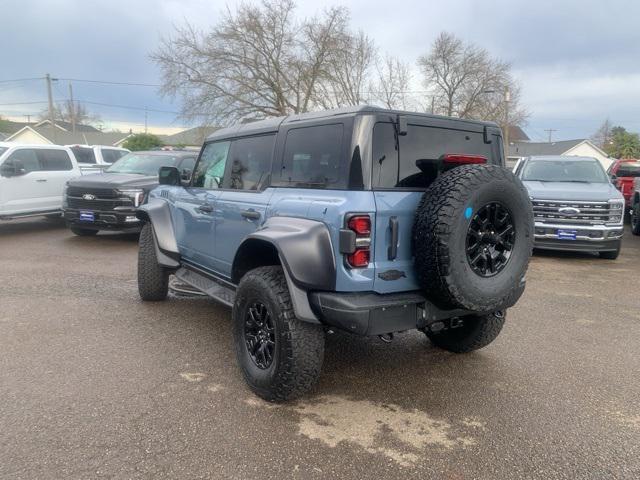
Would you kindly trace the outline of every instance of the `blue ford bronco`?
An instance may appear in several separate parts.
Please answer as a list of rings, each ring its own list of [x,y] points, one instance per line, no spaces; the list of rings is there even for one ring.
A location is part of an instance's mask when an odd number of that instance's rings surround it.
[[[389,342],[395,332],[418,328],[436,345],[453,352],[471,352],[495,340],[505,321],[505,310],[516,303],[523,292],[533,239],[532,205],[523,184],[504,165],[501,130],[494,124],[364,106],[263,120],[219,130],[206,140],[189,181],[174,167],[160,168],[159,184],[136,214],[145,223],[140,238],[138,273],[139,294],[144,301],[159,301],[168,297],[169,275],[231,307],[234,341],[238,361],[248,385],[259,396],[270,401],[284,401],[301,396],[317,382],[323,361],[325,332],[337,329],[359,335],[376,335]]]

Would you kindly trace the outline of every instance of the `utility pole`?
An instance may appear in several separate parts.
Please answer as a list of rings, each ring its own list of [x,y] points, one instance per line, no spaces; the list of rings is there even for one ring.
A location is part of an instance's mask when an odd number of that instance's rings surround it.
[[[68,88],[69,86],[70,108],[71,119],[72,129],[72,133],[75,134],[76,132],[76,111],[73,98],[73,93],[72,84],[69,82]]]
[[[54,143],[56,140],[56,130],[54,114],[54,110],[52,93],[52,89],[51,85],[52,79],[48,72],[45,77],[47,87],[48,101],[49,119],[51,123],[51,128],[52,128]]]
[[[28,114],[26,115],[25,115],[27,119],[27,123],[29,123],[30,125],[31,121],[31,116],[32,115]]]
[[[435,109],[435,97],[433,94],[431,97],[431,113],[433,116]]]
[[[510,132],[509,115],[509,106],[511,99],[510,92],[508,88],[505,91],[505,95],[504,99],[505,103],[505,123],[506,125],[504,137],[505,142],[504,149],[504,158],[506,163],[508,157],[508,152],[510,143],[509,136]]]
[[[548,132],[548,142],[551,143],[552,141],[552,133],[557,131],[557,129],[546,129],[543,131]]]
[[[147,108],[145,105],[145,127],[144,131],[146,135],[147,134],[147,130],[148,116]]]

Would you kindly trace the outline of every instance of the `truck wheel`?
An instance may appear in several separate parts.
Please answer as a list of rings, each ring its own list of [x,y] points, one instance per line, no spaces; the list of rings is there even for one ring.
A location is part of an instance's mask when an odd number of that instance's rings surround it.
[[[73,233],[78,236],[93,236],[97,235],[98,231],[99,230],[90,229],[86,229],[75,227],[69,227],[72,232]]]
[[[502,329],[506,318],[506,312],[495,312],[484,315],[474,315],[462,317],[462,325],[435,333],[425,330],[425,333],[434,345],[451,352],[458,353],[467,353],[484,347],[490,344],[498,336]]]
[[[321,326],[298,320],[295,316],[285,277],[281,267],[269,266],[252,270],[243,277],[238,287],[232,314],[234,340],[237,358],[247,383],[254,393],[267,401],[280,402],[294,399],[303,395],[315,384],[320,374],[324,353],[324,332]]]
[[[631,225],[631,230],[633,235],[640,236],[640,202],[634,205],[632,210],[630,223]]]
[[[616,250],[610,251],[605,251],[599,252],[599,256],[603,259],[614,260],[618,258],[621,248],[621,242],[622,241],[618,242]]]
[[[455,168],[439,176],[426,191],[417,209],[413,233],[415,263],[419,282],[426,296],[443,308],[461,308],[481,312],[490,312],[504,308],[505,304],[514,303],[521,290],[521,281],[526,273],[533,245],[533,215],[528,193],[520,181],[507,169],[492,165],[468,165]]]
[[[141,299],[145,301],[160,301],[166,299],[168,294],[169,272],[158,263],[156,255],[154,234],[152,224],[146,223],[142,229],[139,240],[138,265],[138,288]]]

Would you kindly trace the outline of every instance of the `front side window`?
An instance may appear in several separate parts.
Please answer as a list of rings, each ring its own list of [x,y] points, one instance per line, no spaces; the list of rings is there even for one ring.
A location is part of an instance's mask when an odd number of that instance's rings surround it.
[[[227,173],[224,180],[224,188],[240,190],[257,190],[262,182],[270,173],[273,148],[275,139],[275,135],[264,135],[255,137],[241,138],[233,141],[231,147],[229,155],[230,163]]]
[[[527,162],[522,171],[521,180],[526,181],[557,182],[598,183],[606,183],[609,181],[601,165],[596,159],[590,160],[554,159],[543,160],[541,159],[532,159]]]
[[[19,166],[19,167],[24,169],[26,173],[37,171],[41,170],[40,163],[37,155],[35,149],[18,149],[11,154],[8,158],[5,163],[7,165]]]
[[[227,141],[217,142],[207,144],[202,151],[193,176],[193,186],[209,189],[216,189],[221,188],[227,159],[231,142]]]
[[[180,169],[183,170],[188,170],[192,172],[195,165],[196,159],[195,157],[185,157],[187,158],[183,158],[180,164]]]
[[[41,169],[45,171],[69,171],[73,169],[73,165],[67,152],[63,150],[41,149],[38,152],[38,156],[40,160]]]
[[[286,186],[320,188],[331,188],[344,183],[344,178],[341,178],[341,160],[343,136],[343,124],[325,125],[292,129],[287,133],[281,176],[281,180]]]

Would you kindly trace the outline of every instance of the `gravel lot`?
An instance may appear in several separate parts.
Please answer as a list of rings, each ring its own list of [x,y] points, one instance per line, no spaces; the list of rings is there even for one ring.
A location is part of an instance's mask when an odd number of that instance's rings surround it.
[[[326,361],[320,383],[310,396],[294,404],[273,406],[254,397],[244,385],[232,351],[229,311],[209,300],[173,297],[165,303],[144,304],[138,299],[135,279],[136,237],[106,234],[93,238],[77,238],[60,225],[43,220],[0,223],[0,478],[358,478],[512,479],[517,478],[640,478],[640,240],[627,233],[621,257],[614,262],[587,255],[539,253],[533,258],[526,295],[509,313],[508,323],[497,341],[484,350],[463,357],[435,349],[418,331],[398,335],[392,344],[338,334],[328,336]]]

